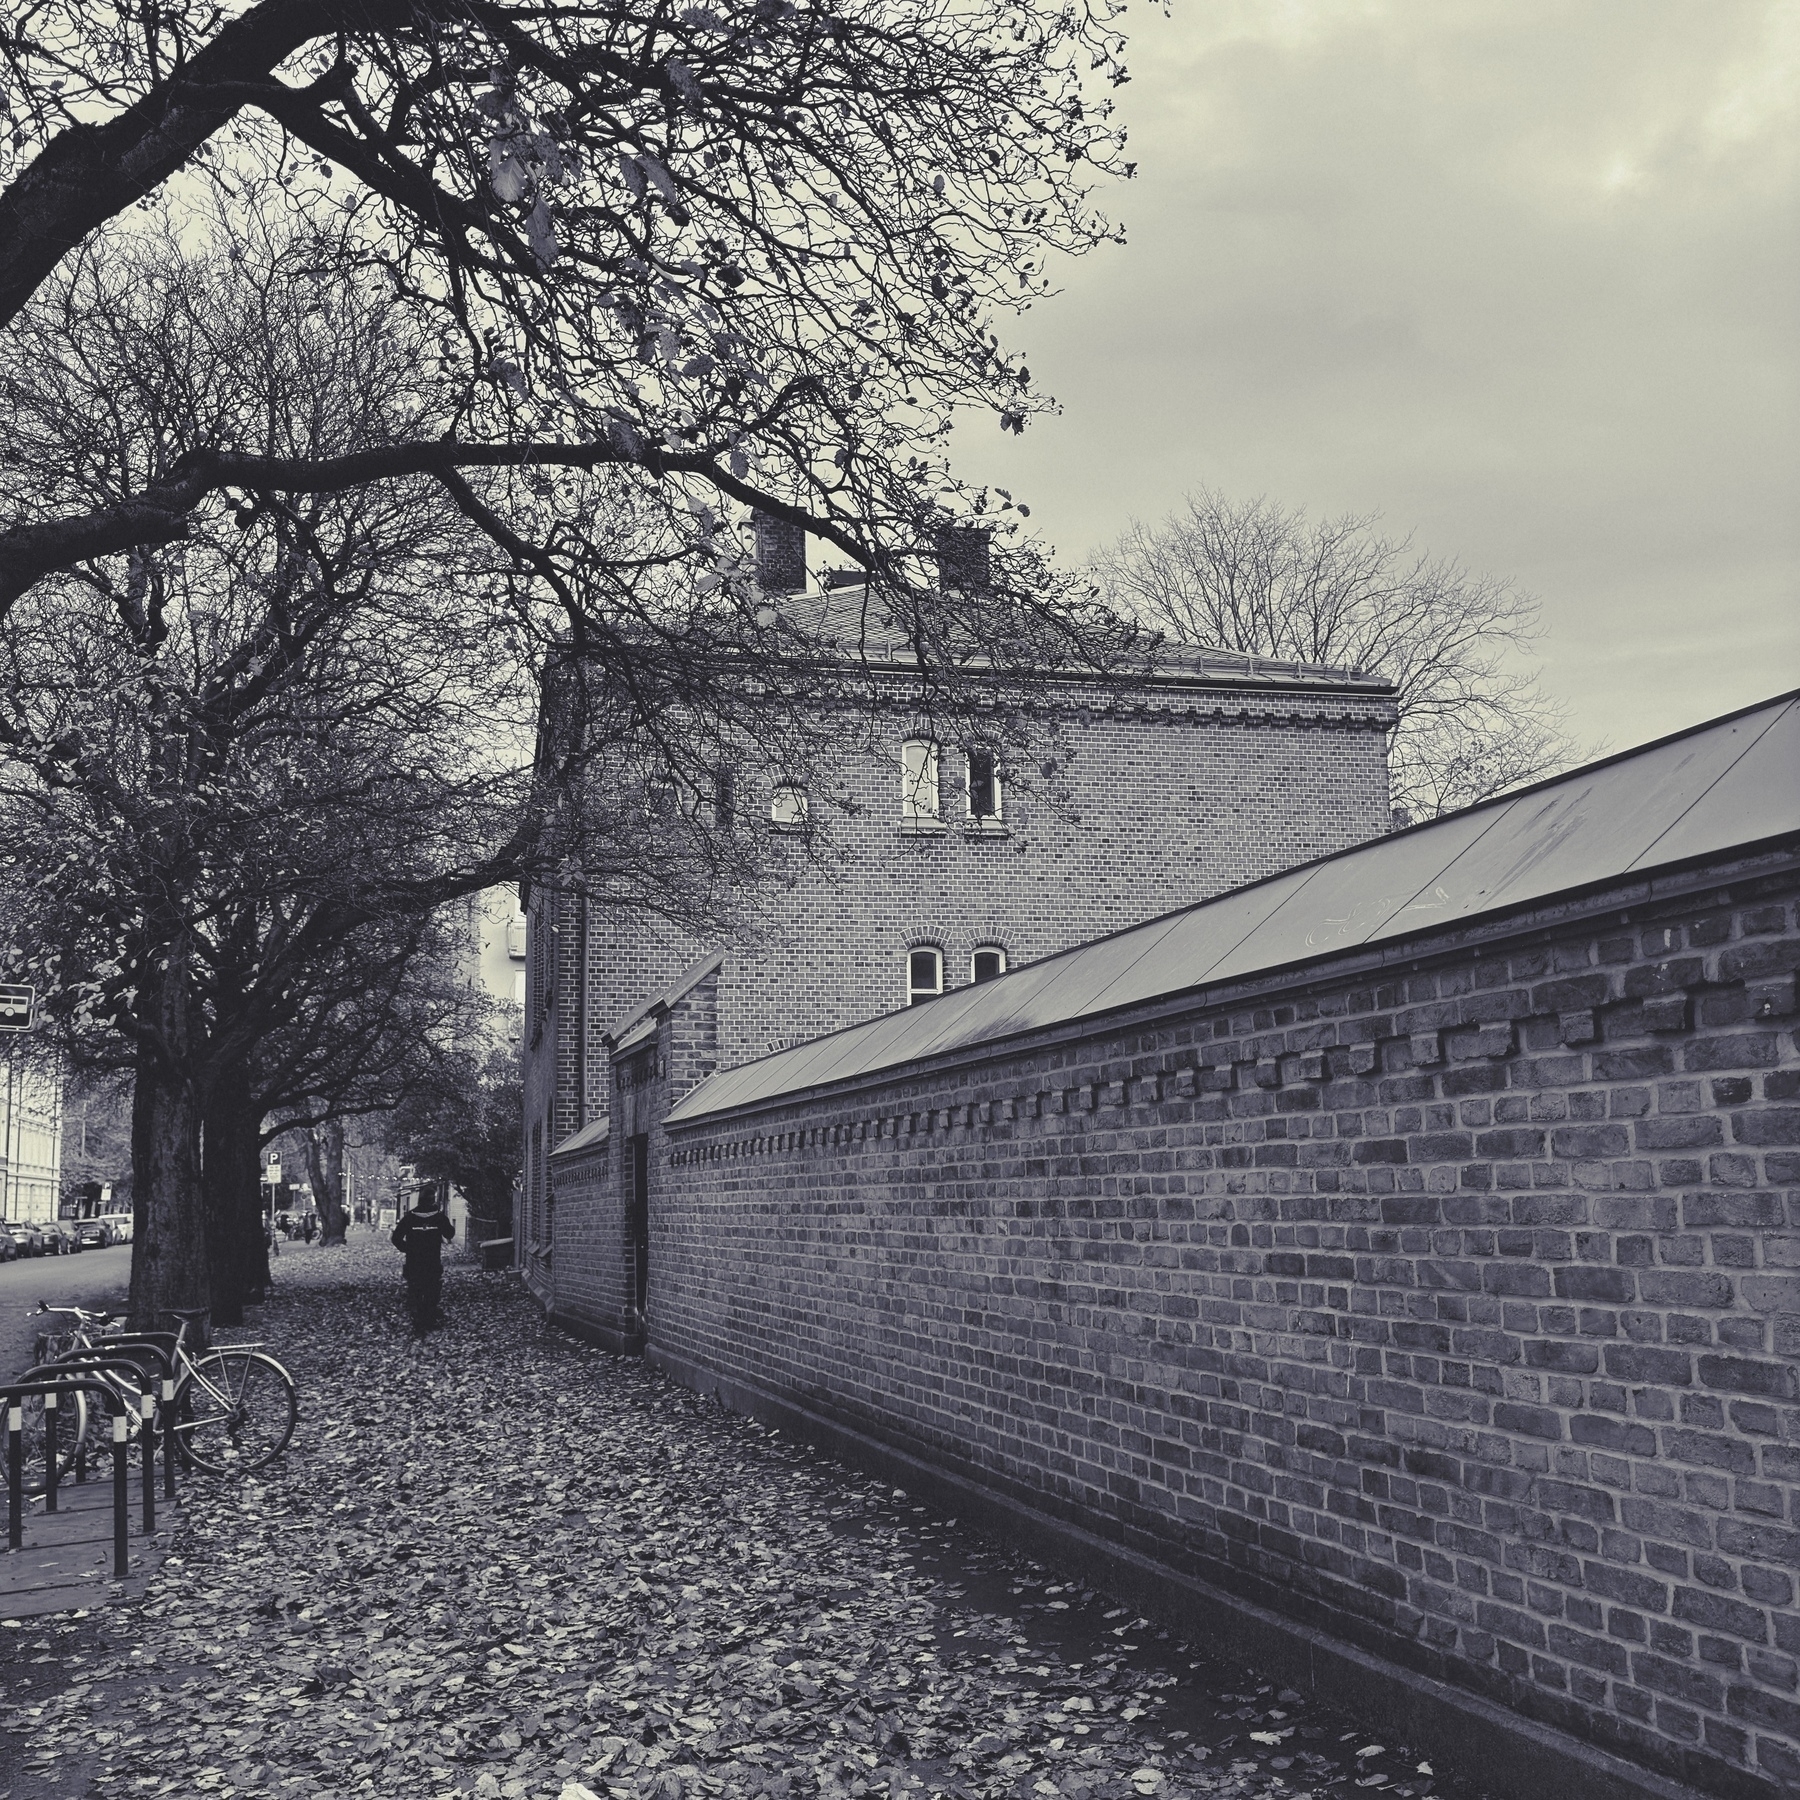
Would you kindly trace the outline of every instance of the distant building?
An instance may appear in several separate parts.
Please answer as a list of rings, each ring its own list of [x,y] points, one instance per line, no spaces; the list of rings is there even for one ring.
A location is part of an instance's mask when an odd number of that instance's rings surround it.
[[[733,943],[705,943],[656,922],[607,914],[580,897],[540,887],[531,893],[524,1025],[525,1163],[519,1257],[540,1300],[561,1314],[582,1315],[583,1256],[557,1258],[582,1221],[556,1213],[553,1159],[604,1142],[613,1100],[613,1050],[701,958],[718,958],[715,1066],[730,1068],[781,1047],[993,977],[1081,942],[1384,833],[1390,821],[1385,739],[1395,707],[1386,681],[1342,670],[1190,651],[1127,683],[1071,671],[1050,679],[1044,705],[1070,753],[1057,769],[1062,805],[1019,792],[1004,742],[938,743],[915,710],[914,680],[897,658],[885,698],[891,741],[842,773],[855,808],[834,830],[834,872],[797,861],[791,885],[768,892],[752,925]],[[812,797],[792,783],[761,791],[725,772],[735,830],[783,833],[803,828]],[[862,593],[837,590],[816,604],[858,606]]]
[[[26,1055],[16,1044],[6,1057],[0,1095],[0,1216],[17,1221],[49,1221],[57,1218],[62,1166],[63,1111],[61,1071]]]
[[[471,896],[467,903],[473,977],[477,985],[494,1000],[523,1012],[526,998],[526,920],[515,888],[506,886]]]

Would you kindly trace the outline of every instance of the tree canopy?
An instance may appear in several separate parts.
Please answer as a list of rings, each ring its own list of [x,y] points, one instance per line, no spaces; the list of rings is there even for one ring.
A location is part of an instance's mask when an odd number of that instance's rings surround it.
[[[100,0],[30,0],[3,41],[13,133],[0,161],[0,324],[19,316],[73,251],[118,231],[132,208],[208,182],[227,208],[282,200],[315,236],[318,265],[377,269],[407,310],[442,388],[387,440],[351,451],[275,454],[228,431],[147,461],[107,494],[0,522],[0,605],[51,571],[183,535],[207,494],[325,493],[418,473],[438,482],[491,540],[559,598],[579,650],[596,634],[624,653],[611,612],[646,568],[683,562],[687,579],[755,604],[720,514],[733,501],[799,520],[873,571],[926,654],[972,640],[1008,660],[1078,644],[1077,616],[1030,555],[999,561],[992,586],[949,609],[930,594],[927,554],[946,514],[1002,519],[1008,499],[958,488],[937,453],[955,411],[973,406],[1015,430],[1047,403],[993,326],[1046,291],[1050,254],[1082,251],[1110,234],[1088,200],[1092,177],[1123,168],[1105,89],[1124,77],[1113,5],[1040,6],[1021,0],[972,9],[933,0],[756,0],[742,8],[582,0],[548,9],[520,0]],[[623,568],[588,529],[600,471],[616,471],[665,526],[655,547]]]

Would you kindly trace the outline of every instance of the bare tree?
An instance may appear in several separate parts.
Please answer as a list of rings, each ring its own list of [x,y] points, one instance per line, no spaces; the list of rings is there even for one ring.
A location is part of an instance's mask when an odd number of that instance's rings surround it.
[[[5,963],[37,982],[63,1045],[87,1066],[128,1066],[133,1073],[134,1313],[148,1320],[175,1304],[208,1303],[219,1283],[206,1215],[240,1227],[265,1111],[337,1087],[344,1059],[343,1011],[407,981],[434,909],[507,873],[530,848],[536,655],[481,538],[439,486],[416,479],[301,499],[208,504],[186,539],[38,583],[0,624],[0,881],[7,889]],[[60,481],[101,491],[126,480],[144,451],[229,428],[283,454],[378,440],[419,391],[404,318],[386,297],[354,282],[308,287],[283,278],[282,253],[255,262],[190,256],[148,240],[122,265],[82,264],[54,294],[80,334],[42,333],[43,354],[5,374],[5,427],[16,444],[61,442]],[[334,1074],[308,1058],[308,1033],[332,1008]],[[9,462],[0,482],[28,483],[49,458]]]
[[[1185,508],[1153,527],[1136,522],[1096,563],[1100,583],[1112,603],[1177,641],[1266,658],[1334,665],[1383,676],[1395,683],[1399,715],[1389,743],[1390,789],[1399,823],[1435,816],[1568,766],[1573,753],[1560,708],[1542,692],[1536,673],[1520,661],[1539,633],[1539,603],[1505,578],[1478,576],[1379,532],[1374,514],[1310,522],[1303,512],[1262,499],[1239,503],[1204,488],[1189,496]]]

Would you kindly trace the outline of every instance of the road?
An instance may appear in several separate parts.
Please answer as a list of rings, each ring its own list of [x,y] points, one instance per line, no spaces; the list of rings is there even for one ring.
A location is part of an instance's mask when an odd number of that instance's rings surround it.
[[[21,1259],[0,1265],[0,1369],[9,1376],[27,1366],[42,1324],[31,1317],[41,1299],[53,1304],[78,1304],[92,1308],[103,1306],[123,1310],[130,1273],[131,1247],[119,1245],[105,1250],[91,1249],[76,1255]]]

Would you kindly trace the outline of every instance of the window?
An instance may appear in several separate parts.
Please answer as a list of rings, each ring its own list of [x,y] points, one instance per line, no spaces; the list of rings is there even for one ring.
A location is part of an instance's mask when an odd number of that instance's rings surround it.
[[[974,950],[971,960],[971,981],[977,984],[997,978],[1005,972],[1007,964],[1005,948],[994,945],[982,945]]]
[[[769,816],[771,824],[780,829],[799,830],[808,822],[808,798],[804,787],[798,783],[782,782],[775,787],[771,799]]]
[[[943,989],[943,972],[942,953],[936,947],[918,947],[908,953],[908,1004],[915,1004],[940,994]]]
[[[736,822],[735,774],[731,768],[721,766],[714,771],[714,809],[715,823],[720,830],[730,830]]]
[[[938,746],[930,740],[914,739],[903,743],[901,750],[902,774],[902,818],[909,820],[938,820],[940,816],[940,799],[938,769]]]
[[[967,798],[969,820],[979,824],[998,824],[1002,818],[1003,784],[995,754],[991,749],[977,746],[969,750],[967,760]]]
[[[512,1003],[521,1009],[525,1007],[527,995],[527,972],[522,969],[513,971],[511,979],[511,993]]]

